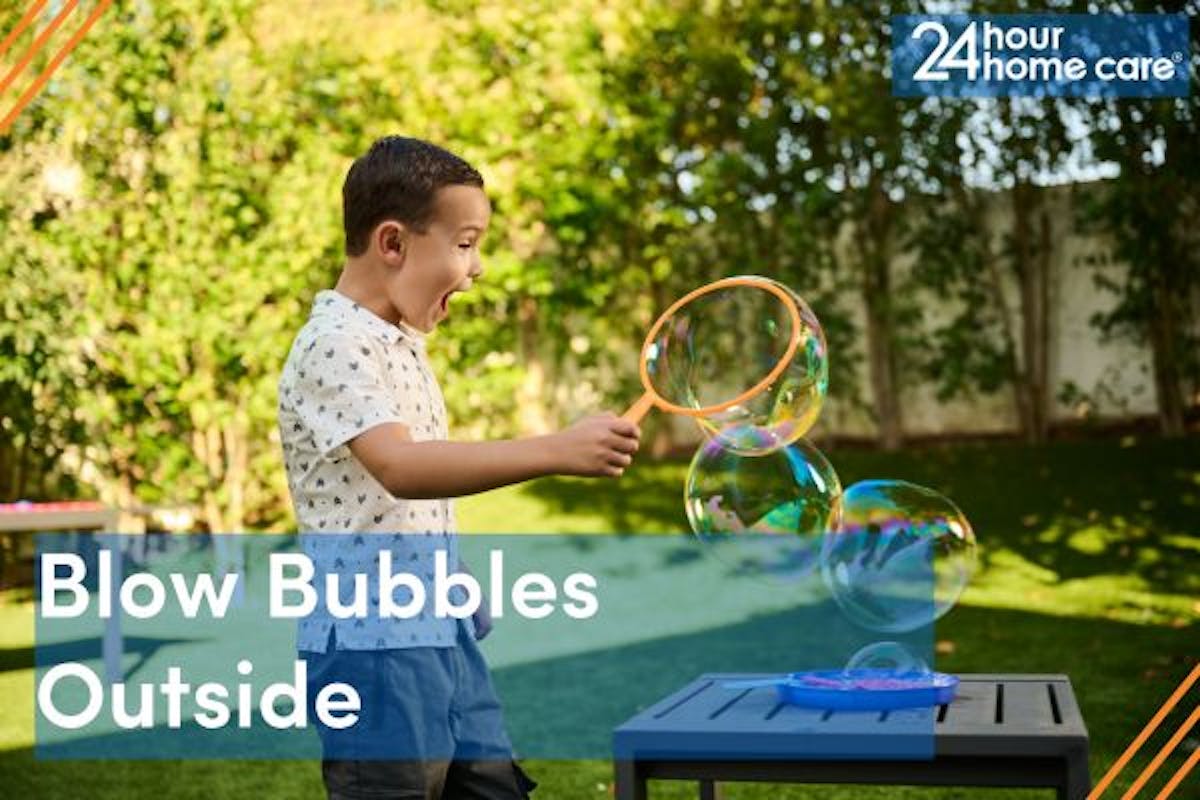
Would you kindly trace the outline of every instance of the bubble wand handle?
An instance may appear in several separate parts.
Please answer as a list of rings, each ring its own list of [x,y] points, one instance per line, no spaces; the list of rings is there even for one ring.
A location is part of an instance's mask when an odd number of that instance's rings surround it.
[[[625,419],[636,424],[640,422],[655,404],[655,399],[653,393],[647,391],[625,412],[621,416]]]

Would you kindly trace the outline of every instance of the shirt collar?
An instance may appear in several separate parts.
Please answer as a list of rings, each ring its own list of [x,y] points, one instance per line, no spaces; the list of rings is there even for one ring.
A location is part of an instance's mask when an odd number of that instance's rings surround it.
[[[335,290],[329,289],[319,291],[314,298],[313,311],[314,315],[323,315],[364,328],[391,345],[404,341],[421,348],[425,346],[425,334],[401,321],[397,326],[388,322],[357,302]]]

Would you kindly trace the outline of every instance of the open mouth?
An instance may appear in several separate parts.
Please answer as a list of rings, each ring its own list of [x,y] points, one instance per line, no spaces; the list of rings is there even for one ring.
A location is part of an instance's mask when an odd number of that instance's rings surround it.
[[[439,312],[443,317],[448,315],[449,305],[452,297],[468,290],[460,286],[450,290],[441,296],[438,303]]]

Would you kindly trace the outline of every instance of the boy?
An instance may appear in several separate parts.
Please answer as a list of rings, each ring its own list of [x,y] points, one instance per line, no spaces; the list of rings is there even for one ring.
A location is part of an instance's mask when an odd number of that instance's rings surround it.
[[[335,288],[317,293],[310,318],[295,339],[279,383],[279,422],[290,491],[301,531],[352,535],[315,537],[327,560],[342,569],[370,571],[365,538],[384,540],[407,571],[432,575],[435,550],[444,549],[450,564],[458,563],[451,498],[551,474],[618,477],[630,463],[640,434],[635,425],[613,415],[593,416],[556,435],[478,443],[448,442],[444,401],[425,355],[425,336],[449,316],[451,300],[483,273],[478,245],[488,226],[491,211],[480,174],[460,158],[425,141],[393,136],[379,140],[351,166],[342,189],[346,261]],[[324,782],[331,800],[358,798],[523,798],[533,785],[515,764],[486,666],[475,642],[490,630],[484,603],[471,621],[424,614],[414,619],[338,619],[316,612],[300,623],[298,641],[314,688],[340,680],[367,687],[359,722],[344,732],[322,729]]]

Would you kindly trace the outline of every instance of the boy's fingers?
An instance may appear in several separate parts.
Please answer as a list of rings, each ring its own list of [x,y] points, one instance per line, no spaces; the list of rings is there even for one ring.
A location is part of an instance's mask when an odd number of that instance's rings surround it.
[[[640,437],[640,429],[636,423],[622,418],[618,417],[612,420],[611,430],[619,435],[636,439]]]
[[[618,452],[613,454],[609,459],[610,464],[619,466],[623,468],[629,466],[632,462],[632,458],[630,455]]]
[[[615,439],[610,444],[612,449],[620,453],[632,454],[637,452],[639,446],[637,440],[627,438]]]
[[[604,463],[611,466],[627,467],[632,461],[632,456],[613,450],[611,450],[603,456]]]

